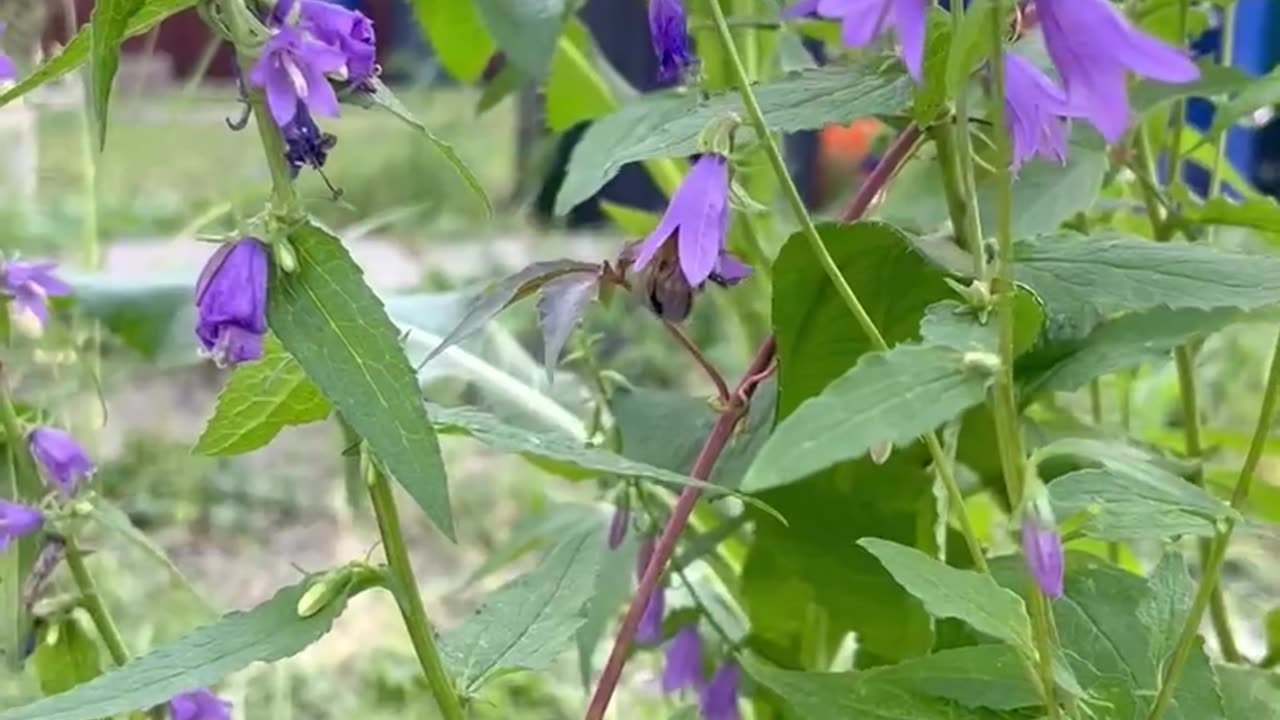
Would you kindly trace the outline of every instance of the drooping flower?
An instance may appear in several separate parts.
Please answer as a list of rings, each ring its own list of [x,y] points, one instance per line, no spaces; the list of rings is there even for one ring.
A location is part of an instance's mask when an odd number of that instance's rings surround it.
[[[254,238],[244,238],[234,243],[223,245],[209,259],[198,281],[195,294],[197,313],[196,334],[204,348],[219,365],[239,363],[259,358],[262,354],[262,337],[266,332],[267,281],[269,263],[265,246]]]
[[[1187,83],[1199,78],[1199,69],[1182,51],[1136,29],[1108,0],[1037,0],[1036,6],[1047,50],[1061,77],[1071,108],[1090,121],[1110,143],[1119,140],[1131,120],[1126,87],[1126,70],[1166,83]]]
[[[338,73],[346,67],[347,57],[342,50],[323,43],[287,24],[278,28],[265,45],[261,55],[250,71],[250,81],[256,86],[264,89],[271,114],[278,126],[284,127],[294,119],[299,102],[304,103],[313,112],[328,116],[335,116],[339,113],[336,94],[326,77],[326,73]]]
[[[11,540],[19,538],[39,530],[43,523],[43,516],[39,510],[29,506],[8,501],[0,500],[0,552],[5,551]]]
[[[322,168],[327,160],[328,153],[338,143],[335,135],[321,131],[313,119],[305,104],[299,101],[294,119],[282,127],[282,132],[286,145],[285,157],[289,164],[292,175],[296,177],[303,166],[310,166],[318,170]]]
[[[1067,151],[1065,119],[1069,112],[1065,93],[1028,60],[1011,51],[1006,51],[1004,55],[1005,83],[1005,107],[1012,140],[1012,168],[1016,171],[1028,160],[1037,155],[1055,159],[1060,163],[1065,163]]]
[[[67,497],[74,495],[81,481],[94,472],[95,466],[86,452],[68,432],[55,428],[42,426],[35,428],[28,433],[27,439],[29,451],[44,471],[49,482]]]
[[[635,634],[635,639],[637,643],[649,645],[659,643],[663,636],[663,620],[665,612],[665,590],[660,586],[654,589],[649,598]]]
[[[376,40],[372,21],[361,12],[347,9],[339,5],[321,0],[300,0],[300,26],[312,33],[317,40],[341,51],[345,58],[346,79],[356,86],[373,76],[376,66]]]
[[[649,0],[648,15],[652,46],[658,61],[660,79],[667,80],[677,77],[688,67],[698,60],[690,47],[687,26],[687,16],[681,0]]]
[[[0,262],[0,290],[12,299],[11,313],[16,317],[26,316],[33,321],[37,329],[42,327],[48,322],[48,296],[67,296],[72,292],[72,288],[52,273],[57,264],[49,261],[41,262],[27,262],[16,260]]]
[[[842,20],[841,39],[847,46],[858,48],[866,47],[876,37],[889,28],[895,29],[902,48],[903,59],[912,78],[919,83],[922,73],[927,14],[930,0],[816,0],[802,0],[784,10],[784,17],[798,17],[816,12],[820,16]]]
[[[1064,564],[1062,543],[1046,495],[1041,491],[1028,501],[1022,517],[1021,539],[1025,562],[1028,570],[1043,593],[1052,598],[1062,597],[1064,587]]]
[[[630,522],[630,493],[624,492],[620,498],[612,516],[607,537],[608,547],[614,551],[621,546],[626,537]]]
[[[203,688],[175,695],[168,703],[171,720],[230,720],[232,707],[230,702],[218,697],[208,690]]]
[[[0,82],[9,80],[13,80],[16,76],[16,67],[10,58],[0,50]],[[0,21],[0,36],[4,33],[7,23]]]
[[[700,709],[704,720],[740,720],[738,705],[739,681],[739,669],[734,661],[728,660],[718,669],[700,693]]]
[[[691,623],[681,628],[667,646],[661,685],[663,691],[669,694],[688,688],[700,688],[702,683],[702,653],[701,640],[696,624]]]

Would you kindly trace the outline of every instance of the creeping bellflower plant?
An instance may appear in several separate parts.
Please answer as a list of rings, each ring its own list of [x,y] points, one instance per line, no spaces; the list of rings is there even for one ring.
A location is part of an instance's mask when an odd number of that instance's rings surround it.
[[[0,262],[0,290],[12,300],[11,312],[15,318],[25,319],[34,325],[34,329],[38,332],[48,322],[48,296],[67,296],[72,292],[72,288],[52,273],[57,264],[53,262],[27,262],[16,260]]]
[[[681,0],[649,0],[648,15],[652,46],[658,61],[660,79],[669,80],[680,76],[683,71],[695,63],[697,58],[691,49],[687,27],[687,16]]]
[[[1051,158],[1063,163],[1066,159],[1067,149],[1065,116],[1069,114],[1065,93],[1042,72],[1027,60],[1009,50],[1004,55],[1005,77],[1005,106],[1012,138],[1012,165],[1015,171],[1028,160],[1036,156]]]
[[[1023,513],[1021,533],[1022,548],[1028,570],[1043,593],[1052,598],[1061,597],[1064,589],[1064,555],[1061,539],[1046,497],[1042,490],[1036,497],[1028,502]]]
[[[244,238],[234,243],[223,245],[209,259],[197,284],[195,295],[197,314],[196,334],[204,348],[219,365],[232,365],[256,359],[262,356],[262,338],[267,330],[266,313],[268,272],[269,264],[266,247],[255,238]]]
[[[895,30],[902,47],[902,57],[912,78],[919,83],[922,74],[927,15],[930,0],[815,0],[802,0],[784,9],[784,17],[799,17],[815,13],[824,17],[841,20],[841,38],[846,45],[856,48],[866,47],[880,34],[891,27]]]
[[[294,120],[299,103],[304,103],[311,112],[326,116],[338,116],[338,100],[325,74],[340,72],[347,67],[347,56],[339,49],[323,43],[294,27],[282,24],[269,39],[249,75],[251,83],[265,90],[268,107],[277,125],[283,128]]]
[[[39,510],[29,506],[0,499],[0,552],[6,550],[11,540],[19,538],[39,530],[43,523],[43,517]]]
[[[215,695],[207,689],[198,689],[174,696],[168,703],[171,720],[230,720],[232,707],[230,702],[222,699]]]
[[[668,645],[665,653],[664,666],[661,682],[662,690],[669,694],[688,688],[697,689],[702,686],[702,649],[701,640],[696,624],[688,624],[681,628],[674,636]]]
[[[1109,142],[1117,142],[1129,124],[1131,115],[1126,88],[1126,71],[1167,83],[1187,83],[1199,78],[1199,70],[1185,53],[1137,29],[1107,0],[1036,0],[1036,6],[1047,50],[1062,79],[1070,105],[1075,112],[1089,120]]]
[[[86,452],[70,434],[60,429],[49,427],[37,427],[29,432],[27,438],[29,451],[43,470],[49,482],[64,495],[69,497],[75,493],[81,481],[95,471],[95,466]]]
[[[700,709],[704,720],[740,720],[738,701],[740,679],[738,666],[732,660],[728,660],[717,670],[700,694]]]

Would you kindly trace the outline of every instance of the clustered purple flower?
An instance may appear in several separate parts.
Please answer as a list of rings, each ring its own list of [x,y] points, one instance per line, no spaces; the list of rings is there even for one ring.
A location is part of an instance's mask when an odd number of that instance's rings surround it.
[[[230,720],[232,707],[231,703],[218,697],[207,689],[203,688],[175,695],[168,703],[170,720]]]
[[[28,325],[37,335],[48,321],[48,297],[66,296],[71,293],[71,287],[53,274],[56,263],[48,261],[38,262],[28,262],[17,260],[0,261],[0,295],[10,298],[10,311],[12,316]]]
[[[266,310],[267,306],[269,262],[266,247],[255,238],[247,237],[233,243],[222,245],[208,260],[197,283],[195,294],[197,314],[196,334],[206,352],[220,365],[232,365],[261,358],[263,338],[267,330]]]

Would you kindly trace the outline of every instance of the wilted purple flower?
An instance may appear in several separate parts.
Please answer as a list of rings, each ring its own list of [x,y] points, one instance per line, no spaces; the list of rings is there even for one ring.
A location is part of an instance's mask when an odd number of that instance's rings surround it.
[[[48,297],[70,295],[72,288],[52,273],[57,264],[49,261],[41,262],[27,262],[16,260],[0,262],[0,290],[12,298],[13,310],[18,314],[29,314],[41,328],[48,320]]]
[[[667,646],[661,685],[664,692],[673,693],[686,688],[700,688],[702,684],[702,655],[701,640],[696,624],[687,624],[679,630]]]
[[[912,78],[918,82],[921,80],[927,13],[931,0],[816,0],[802,0],[784,10],[784,17],[798,17],[816,12],[820,16],[842,20],[841,39],[847,45],[857,48],[865,47],[878,35],[890,27],[895,29],[902,47],[903,59]]]
[[[635,642],[642,644],[656,644],[662,640],[663,620],[665,612],[665,591],[660,585],[654,589],[649,598],[635,634]]]
[[[1125,70],[1166,83],[1185,83],[1197,79],[1200,71],[1184,52],[1144,33],[1130,24],[1108,0],[1037,0],[1036,4],[1046,46],[1062,80],[1071,108],[1092,123],[1109,142],[1118,141],[1130,122]]]
[[[1005,106],[1012,138],[1012,166],[1015,171],[1031,158],[1037,155],[1055,159],[1062,164],[1066,161],[1067,148],[1064,116],[1069,114],[1065,93],[1034,65],[1015,53],[1008,51],[1004,55],[1005,83]]]
[[[204,348],[219,365],[239,363],[259,358],[262,354],[262,336],[268,331],[266,321],[268,260],[266,247],[255,238],[245,238],[231,244],[224,244],[209,259],[197,283],[195,298],[197,313],[196,333]]]
[[[305,104],[299,101],[294,119],[282,127],[282,132],[286,145],[285,155],[290,167],[292,175],[296,177],[301,168],[308,165],[316,169],[321,169],[327,160],[328,153],[337,144],[337,138],[332,134],[321,131],[314,121]]]
[[[1052,598],[1061,597],[1064,589],[1064,566],[1062,542],[1046,498],[1042,494],[1036,499],[1028,502],[1023,513],[1021,533],[1022,546],[1027,567],[1042,592]]]
[[[231,716],[231,703],[218,697],[208,690],[202,688],[174,696],[169,702],[169,709],[171,720],[229,720]]]
[[[652,45],[659,64],[659,77],[664,80],[676,77],[688,67],[696,62],[696,57],[689,46],[689,38],[687,30],[687,17],[681,0],[650,0],[648,8],[649,12],[649,23]]]
[[[43,516],[36,508],[0,499],[0,552],[6,550],[11,540],[24,536],[39,530],[43,523]]]
[[[739,670],[735,662],[728,660],[718,669],[701,692],[700,707],[704,720],[740,720],[738,705],[739,681]]]
[[[362,13],[322,0],[300,0],[300,23],[302,28],[311,32],[317,40],[339,50],[345,57],[346,79],[356,86],[374,75],[376,62],[375,32],[372,21]]]
[[[630,498],[629,493],[623,492],[615,509],[610,524],[608,534],[608,547],[615,550],[621,546],[626,537],[630,521]]]
[[[269,109],[278,126],[284,127],[294,119],[299,102],[305,103],[311,111],[322,115],[335,116],[339,113],[336,94],[325,75],[332,72],[339,72],[346,67],[347,57],[341,50],[318,41],[290,26],[280,26],[266,43],[261,55],[250,71],[250,80],[255,86],[265,89]]]
[[[11,59],[1,51],[0,54],[0,81],[13,80],[16,76],[16,68]],[[0,22],[0,34],[3,34],[7,26],[6,22]]]
[[[81,480],[94,472],[95,467],[85,451],[70,434],[60,429],[49,427],[37,427],[29,432],[27,438],[29,451],[44,471],[50,483],[66,496],[70,496],[74,494]]]

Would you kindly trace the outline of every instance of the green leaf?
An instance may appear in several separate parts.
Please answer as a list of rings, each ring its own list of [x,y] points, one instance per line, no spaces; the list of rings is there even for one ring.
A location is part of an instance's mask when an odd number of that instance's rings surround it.
[[[631,596],[633,583],[632,576],[642,537],[641,533],[629,532],[620,547],[609,550],[608,561],[601,564],[585,615],[585,620],[576,633],[575,637],[578,653],[578,668],[584,691],[589,693],[594,675],[597,647],[612,623]],[[598,522],[596,532],[597,542],[604,546],[607,541],[604,523]]]
[[[642,237],[653,231],[660,221],[660,217],[657,213],[650,211],[623,205],[602,199],[600,203],[600,209],[624,234],[631,236]]]
[[[1206,136],[1213,138],[1226,131],[1238,121],[1250,115],[1258,109],[1268,107],[1280,100],[1280,69],[1275,69],[1260,77],[1254,78],[1231,67],[1237,72],[1239,85],[1233,88],[1239,93],[1215,107],[1212,124]],[[1215,64],[1210,67],[1220,67]]]
[[[565,0],[472,0],[497,44],[526,75],[538,79],[545,78],[568,10]]]
[[[618,104],[610,87],[596,69],[603,61],[587,28],[575,17],[566,22],[565,29],[557,41],[545,90],[545,109],[547,127],[556,132],[562,132],[582,122],[600,117],[616,109]]]
[[[46,696],[66,692],[93,679],[101,674],[99,651],[95,638],[85,626],[88,619],[76,611],[53,620],[42,627],[38,634],[32,660],[41,690]]]
[[[724,92],[703,100],[695,96],[664,93],[645,95],[592,124],[573,151],[555,206],[556,215],[563,215],[596,193],[628,163],[656,158],[689,156],[697,151],[697,138],[709,122],[732,114],[747,116],[737,92]],[[829,123],[845,124],[861,116],[899,113],[911,99],[911,84],[897,62],[874,56],[851,66],[832,66],[799,72],[756,86],[757,98],[772,129],[784,132],[821,128]]]
[[[89,59],[91,48],[91,25],[85,25],[77,33],[57,54],[47,59],[28,75],[0,94],[0,107],[51,81],[55,80],[73,71]],[[140,8],[129,19],[122,35],[127,38],[143,34],[169,16],[196,5],[196,0],[144,0]]]
[[[1190,97],[1213,99],[1228,96],[1258,85],[1254,78],[1236,67],[1220,65],[1210,58],[1199,62],[1200,77],[1192,83],[1168,84],[1154,80],[1144,79],[1136,83],[1131,94],[1131,105],[1136,113],[1143,114],[1175,100]],[[1219,105],[1215,111],[1214,124],[1219,124],[1218,115],[1224,107],[1232,107],[1233,100]],[[1237,115],[1226,122],[1228,126],[1241,116]],[[1270,103],[1262,102],[1256,108]]]
[[[557,547],[532,571],[515,579],[490,595],[479,609],[460,625],[448,631],[441,639],[443,656],[464,692],[470,696],[490,679],[518,670],[542,670],[572,646],[576,632],[585,621],[584,606],[592,596],[603,545],[599,532],[582,533]]]
[[[1274,714],[1276,708],[1280,706],[1280,676],[1273,671],[1233,665],[1219,665],[1216,669],[1221,688],[1227,720],[1256,720]]]
[[[742,484],[745,491],[755,492],[791,483],[842,461],[857,459],[879,442],[890,442],[900,447],[983,401],[992,377],[991,372],[965,366],[964,354],[950,347],[901,345],[890,351],[865,354],[852,369],[828,386],[821,394],[809,399],[784,420],[765,443]]]
[[[195,323],[193,292],[195,277],[163,277],[152,280],[122,279],[97,274],[89,275],[67,273],[63,276],[73,288],[77,308],[88,317],[101,322],[106,329],[147,360],[158,362],[188,363],[196,359],[198,345],[194,339],[193,330]]]
[[[496,47],[473,3],[465,0],[411,0],[418,23],[428,38],[435,57],[454,78],[462,82],[470,82],[480,77],[494,52]]]
[[[1209,199],[1202,204],[1188,203],[1182,207],[1182,219],[1187,222],[1251,228],[1266,233],[1274,233],[1280,230],[1280,205],[1270,196],[1251,197],[1236,201],[1225,197],[1219,196]]]
[[[955,720],[986,720],[999,717],[988,710],[964,708],[948,701],[916,692],[901,684],[885,679],[881,670],[842,673],[802,672],[778,669],[752,656],[746,656],[741,659],[743,669],[758,682],[783,699],[797,717],[806,720]]]
[[[573,273],[561,276],[547,283],[540,289],[537,304],[538,323],[544,339],[543,356],[549,383],[553,378],[563,349],[581,321],[590,303],[595,300],[600,289],[599,271],[593,269],[589,272]]]
[[[273,266],[268,305],[269,325],[276,336],[395,478],[446,536],[453,537],[447,480],[434,432],[423,405],[417,381],[399,343],[399,334],[378,297],[366,285],[361,272],[339,240],[314,224],[306,223],[294,230],[289,237],[298,258],[298,271],[289,274]]]
[[[271,662],[292,656],[310,645],[327,633],[335,619],[345,608],[349,593],[344,594],[310,617],[298,617],[297,605],[309,583],[304,582],[280,590],[269,600],[248,611],[230,613],[213,623],[200,627],[176,641],[151,652],[70,691],[42,699],[25,706],[0,712],[0,720],[93,720],[162,704],[178,693],[212,685],[232,673],[257,662]]]
[[[1230,252],[1205,245],[1157,243],[1115,233],[1086,237],[1070,233],[1030,238],[1014,245],[1016,279],[1035,290],[1051,311],[1072,314],[1091,308],[1104,315],[1145,310],[1159,306],[1207,309],[1223,307],[1251,309],[1280,302],[1280,257]]]
[[[288,354],[274,336],[268,335],[265,340],[263,358],[238,366],[220,391],[216,408],[192,451],[212,456],[242,454],[265,446],[285,427],[319,421],[329,417],[332,407],[320,390],[306,375],[298,362]]]
[[[918,123],[926,125],[934,121],[946,105],[949,95],[949,86],[947,81],[948,67],[951,52],[952,38],[950,14],[938,7],[931,6],[926,17],[926,39],[922,64],[922,82],[914,87],[913,115]]]
[[[1005,710],[1041,705],[1039,693],[1030,677],[1026,660],[1014,647],[1001,644],[986,644],[944,650],[875,670],[879,677],[921,694],[949,699],[967,707],[984,707]]]
[[[139,12],[145,0],[96,0],[90,19],[90,104],[89,113],[93,127],[93,135],[99,149],[105,147],[111,90],[119,64],[120,49],[132,18]]]
[[[370,78],[365,84],[372,87],[372,92],[353,92],[340,96],[341,101],[352,103],[364,108],[379,108],[388,112],[424,136],[440,153],[483,206],[487,215],[493,216],[493,206],[482,184],[469,167],[456,152],[452,145],[436,135],[424,124],[377,78]]]
[[[1128,473],[1111,470],[1081,470],[1059,477],[1049,484],[1049,491],[1057,517],[1064,518],[1078,512],[1088,514],[1081,531],[1088,536],[1111,541],[1192,535],[1210,538],[1215,533],[1217,521],[1238,516],[1226,504],[1180,477],[1149,467],[1147,473]]]

